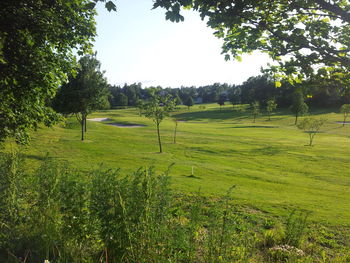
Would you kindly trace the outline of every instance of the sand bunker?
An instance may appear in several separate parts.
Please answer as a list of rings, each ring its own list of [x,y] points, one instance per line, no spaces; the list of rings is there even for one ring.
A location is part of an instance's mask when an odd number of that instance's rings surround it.
[[[91,118],[93,119],[88,119],[86,120],[92,121],[99,122],[111,120],[108,118]]]
[[[344,121],[338,121],[335,123],[342,124],[344,123],[342,122]],[[350,124],[350,121],[346,121],[344,124]]]

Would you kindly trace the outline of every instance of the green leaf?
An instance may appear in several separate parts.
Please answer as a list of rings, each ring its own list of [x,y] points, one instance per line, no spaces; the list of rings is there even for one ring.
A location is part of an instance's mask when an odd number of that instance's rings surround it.
[[[95,8],[96,5],[97,4],[92,2],[85,5],[86,10],[87,9],[91,10]]]
[[[116,11],[117,11],[116,5],[111,1],[109,1],[105,4],[105,8],[106,7],[108,11],[113,11],[111,10]]]
[[[235,58],[238,62],[242,62],[242,57],[240,56],[236,56]]]

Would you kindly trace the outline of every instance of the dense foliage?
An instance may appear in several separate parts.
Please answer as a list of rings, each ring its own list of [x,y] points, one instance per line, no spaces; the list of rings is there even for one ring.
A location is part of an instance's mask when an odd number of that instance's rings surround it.
[[[233,204],[230,190],[225,196],[214,199],[205,198],[198,194],[186,196],[173,193],[170,187],[168,171],[162,174],[155,173],[154,169],[140,169],[126,176],[118,170],[105,170],[101,169],[83,173],[57,163],[47,156],[40,167],[30,172],[24,168],[21,155],[0,155],[1,188],[0,193],[0,262],[7,262],[68,262],[128,262],[132,263],[149,262],[199,262],[282,262],[288,260],[292,262],[325,262],[321,259],[344,263],[349,257],[348,251],[340,249],[337,258],[326,255],[320,243],[309,244],[315,238],[307,228],[306,214],[293,212],[283,225],[277,218],[267,218],[248,213]],[[309,236],[308,242],[304,240],[305,234]]]
[[[72,54],[72,49],[77,48],[82,52],[88,50],[91,46],[90,40],[95,33],[94,11],[85,8],[85,1],[76,1],[73,5],[67,2],[47,1],[4,1],[0,2],[0,64],[0,83],[1,87],[0,100],[0,117],[1,121],[0,138],[2,140],[9,136],[14,136],[18,140],[23,142],[27,140],[26,130],[37,126],[40,121],[48,124],[54,121],[53,112],[45,105],[46,99],[52,97],[56,89],[65,78],[66,73],[71,72],[74,65],[74,58]]]
[[[101,65],[95,56],[84,56],[79,61],[79,68],[76,75],[70,76],[68,82],[61,86],[53,102],[53,106],[56,111],[66,115],[71,114],[75,114],[77,117],[81,125],[82,135],[82,140],[84,140],[84,131],[86,131],[86,121],[88,114],[98,109],[109,108],[108,98],[109,92],[107,82],[100,68]]]
[[[141,83],[136,83],[128,85],[126,84],[122,87],[113,85],[109,86],[109,91],[110,89],[111,96],[109,100],[111,105],[114,109],[116,107],[131,106],[137,106],[138,104],[138,100],[140,99],[144,99],[148,97],[149,97],[147,91],[143,90],[142,87]]]
[[[1,0],[0,5],[0,129],[0,142],[9,137],[14,137],[18,142],[26,143],[29,139],[28,130],[36,128],[40,122],[49,125],[57,120],[57,116],[47,104],[48,99],[53,97],[58,87],[66,81],[68,75],[75,71],[76,63],[73,50],[80,54],[91,52],[92,41],[96,33],[94,14],[95,16],[94,4],[101,0],[94,0],[93,4],[88,0],[62,1],[40,0]],[[116,10],[112,1],[104,1],[108,10]]]
[[[292,85],[287,80],[281,81],[281,87],[276,87],[273,76],[266,73],[258,76],[253,76],[249,78],[240,85],[232,85],[225,83],[216,83],[209,85],[196,87],[196,86],[187,87],[183,86],[179,88],[163,88],[159,86],[155,88],[162,90],[162,94],[166,94],[170,95],[176,100],[176,104],[181,104],[186,105],[189,97],[193,98],[193,103],[216,103],[223,105],[222,103],[228,101],[233,105],[242,104],[250,104],[257,100],[263,107],[267,106],[268,101],[273,97],[279,107],[289,107],[293,102],[293,95],[296,90],[301,90],[304,94],[308,95],[307,104],[318,107],[338,107],[345,103],[350,103],[350,93],[339,85],[325,87],[325,84],[317,84],[309,82],[302,84]],[[110,86],[111,97],[109,98],[112,107],[138,106],[138,100],[146,100],[150,97],[149,90],[155,87],[142,87],[141,83],[126,84],[122,87],[118,86]]]

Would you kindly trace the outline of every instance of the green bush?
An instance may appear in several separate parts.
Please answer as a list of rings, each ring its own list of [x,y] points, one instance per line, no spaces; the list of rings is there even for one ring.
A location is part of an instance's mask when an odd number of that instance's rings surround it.
[[[0,166],[2,176],[0,194],[1,209],[0,222],[1,231],[0,238],[0,262],[17,262],[25,260],[27,262],[43,262],[47,260],[54,262],[140,262],[227,262],[246,259],[251,248],[250,241],[245,235],[244,225],[233,212],[229,194],[213,203],[198,195],[193,196],[190,202],[171,193],[168,171],[157,176],[153,168],[147,169],[140,168],[132,174],[125,176],[118,170],[108,170],[100,169],[86,173],[76,171],[59,164],[47,157],[39,168],[33,172],[23,171],[23,161],[20,155],[1,155]]]
[[[304,236],[307,225],[307,223],[308,213],[302,212],[298,212],[294,210],[289,216],[287,220],[285,232],[283,240],[283,243],[291,246],[298,247],[299,247],[302,241],[303,236]]]

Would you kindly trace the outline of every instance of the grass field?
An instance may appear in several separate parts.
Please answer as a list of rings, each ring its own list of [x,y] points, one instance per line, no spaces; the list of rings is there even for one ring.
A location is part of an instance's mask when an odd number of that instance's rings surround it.
[[[73,119],[68,120],[66,125],[59,125],[53,128],[41,128],[34,135],[30,146],[23,150],[30,162],[35,163],[41,160],[48,153],[51,157],[67,161],[76,168],[89,170],[101,165],[107,168],[119,167],[125,171],[133,171],[141,166],[155,166],[157,171],[164,171],[170,164],[175,163],[171,171],[173,186],[176,191],[185,192],[194,192],[199,190],[206,195],[223,194],[231,185],[236,185],[233,195],[239,204],[264,211],[276,216],[285,215],[295,208],[311,212],[310,219],[323,224],[350,229],[350,125],[343,126],[335,122],[343,120],[341,114],[327,110],[313,110],[313,115],[327,118],[327,123],[323,128],[321,133],[316,135],[314,147],[308,147],[308,135],[294,127],[294,118],[286,111],[277,111],[269,122],[266,116],[260,116],[254,124],[248,112],[226,106],[220,110],[218,105],[210,104],[200,108],[197,104],[189,110],[182,108],[172,114],[174,118],[182,120],[178,123],[177,144],[173,143],[174,122],[168,117],[161,125],[164,154],[159,154],[155,127],[151,120],[139,116],[136,109],[111,110],[93,113],[89,118],[104,117],[111,118],[106,122],[96,122],[88,121],[88,129],[85,142],[80,141],[80,129],[78,123]],[[136,128],[119,128],[106,123],[143,124],[147,126]],[[195,176],[190,176],[193,168]]]

